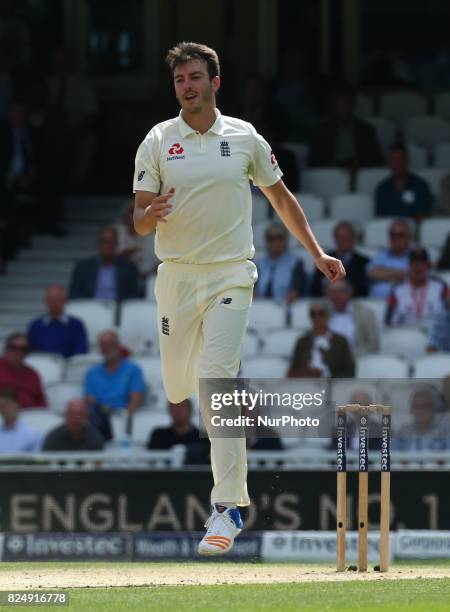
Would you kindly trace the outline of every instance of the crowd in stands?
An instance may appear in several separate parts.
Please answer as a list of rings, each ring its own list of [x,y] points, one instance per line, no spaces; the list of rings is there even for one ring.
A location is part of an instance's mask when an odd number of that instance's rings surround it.
[[[254,292],[254,308],[268,301],[285,309],[287,322],[299,303],[307,304],[300,326],[289,329],[294,341],[282,375],[291,378],[357,378],[359,357],[378,354],[382,348],[381,326],[370,300],[382,305],[382,324],[387,329],[419,330],[426,335],[425,351],[450,354],[450,322],[449,293],[445,273],[450,270],[450,232],[439,253],[422,240],[422,229],[433,216],[450,214],[450,130],[434,143],[407,140],[414,131],[408,121],[414,114],[383,115],[383,92],[368,96],[370,112],[361,112],[361,96],[345,83],[333,84],[312,74],[305,54],[292,53],[285,56],[279,81],[272,84],[257,76],[249,77],[237,115],[253,123],[271,144],[289,188],[296,193],[313,196],[333,222],[328,252],[342,261],[347,271],[346,279],[330,285],[322,274],[308,265],[304,251],[294,244],[285,227],[267,214],[263,224],[262,243],[256,246],[257,283]],[[137,236],[132,225],[133,200],[117,211],[116,224],[100,229],[96,253],[76,263],[65,289],[57,284],[46,288],[46,311],[23,330],[7,337],[0,363],[0,453],[64,450],[101,450],[114,440],[112,420],[118,412],[132,416],[150,408],[148,399],[161,380],[149,381],[138,362],[137,346],[122,343],[120,335],[106,324],[97,338],[88,337],[88,321],[70,315],[66,300],[107,300],[123,305],[129,300],[152,300],[149,291],[158,263],[154,250],[154,236]],[[66,232],[63,205],[64,194],[79,190],[91,171],[96,144],[96,122],[100,107],[89,81],[75,73],[63,48],[54,48],[44,69],[29,72],[28,51],[8,63],[0,59],[0,276],[22,247],[30,246],[34,233],[50,233],[63,239]],[[86,369],[79,394],[65,403],[64,422],[42,436],[23,419],[24,411],[49,405],[44,382],[26,358],[32,353],[51,353],[66,361],[93,351],[98,351],[98,361]],[[450,404],[449,400],[439,410],[431,393],[420,390],[410,401],[410,423],[397,433],[396,448],[403,450],[450,449],[449,421],[441,418]],[[193,464],[208,461],[209,444],[198,437],[191,400],[168,405],[169,426],[148,431],[147,449],[167,449],[183,443]],[[331,214],[331,200],[326,193],[337,196],[364,195],[354,206],[368,206],[368,211],[352,210],[336,219]],[[315,170],[336,171],[349,188],[335,192],[325,173],[321,190],[308,189],[308,173]],[[387,219],[384,246],[365,244],[362,238],[367,228],[363,220]],[[443,158],[436,187],[412,160],[419,147],[425,165]],[[284,443],[275,437],[248,439],[249,449],[281,449]],[[378,173],[370,191],[359,191],[360,176],[366,168]],[[425,113],[438,106],[421,94],[410,94],[423,100],[425,120],[443,120]],[[365,404],[373,400],[361,389],[347,400]],[[349,434],[349,447],[355,447],[355,430]]]

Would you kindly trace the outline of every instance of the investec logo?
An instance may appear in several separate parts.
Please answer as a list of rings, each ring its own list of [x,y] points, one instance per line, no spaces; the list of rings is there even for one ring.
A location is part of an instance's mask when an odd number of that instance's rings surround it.
[[[345,471],[346,468],[345,463],[345,446],[346,442],[345,437],[345,419],[341,416],[338,417],[337,438],[337,471]]]
[[[175,143],[170,147],[168,151],[168,155],[166,159],[166,161],[170,161],[180,159],[185,159],[185,155],[183,155],[184,151],[183,147],[178,143]]]

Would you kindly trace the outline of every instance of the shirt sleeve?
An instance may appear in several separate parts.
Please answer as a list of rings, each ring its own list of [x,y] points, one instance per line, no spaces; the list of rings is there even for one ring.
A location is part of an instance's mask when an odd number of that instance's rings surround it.
[[[366,272],[376,267],[380,266],[384,266],[386,262],[385,254],[384,251],[378,251],[368,263],[366,267]]]
[[[138,149],[135,160],[135,168],[133,184],[133,191],[147,191],[159,194],[161,183],[159,164],[159,156],[160,142],[155,130],[151,130]]]
[[[93,371],[94,370],[90,370],[86,373],[84,383],[84,390],[85,396],[90,396],[97,397],[95,381],[95,375]]]
[[[255,185],[263,187],[273,185],[280,180],[283,174],[273,153],[270,146],[264,138],[256,132],[252,126],[252,137],[254,142],[253,155],[249,170],[249,175]]]

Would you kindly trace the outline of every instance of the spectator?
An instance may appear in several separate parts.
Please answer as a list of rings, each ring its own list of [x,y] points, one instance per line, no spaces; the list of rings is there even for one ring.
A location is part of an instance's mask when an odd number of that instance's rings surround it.
[[[447,304],[448,289],[443,280],[428,274],[431,267],[427,250],[419,246],[413,249],[409,254],[410,268],[408,279],[394,287],[389,297],[386,318],[387,325],[398,326],[412,326],[424,325],[429,329],[437,316],[445,312]]]
[[[40,197],[36,164],[38,149],[38,140],[37,131],[32,128],[29,121],[29,109],[23,101],[15,99],[10,108],[8,119],[0,123],[0,206],[3,210],[2,216],[11,228],[17,226],[16,236],[12,247],[15,252],[19,240],[23,244],[29,244],[32,233],[40,224],[39,214],[41,201]],[[20,210],[20,221],[19,216],[18,210]]]
[[[432,324],[427,351],[431,353],[437,351],[450,353],[450,310],[447,303],[447,309],[436,316]]]
[[[329,309],[326,303],[316,302],[311,304],[309,312],[312,324],[312,330],[298,340],[296,345],[288,372],[288,377],[354,377],[355,365],[351,350],[345,337],[330,330],[329,325]]]
[[[42,443],[42,435],[27,425],[20,416],[20,403],[17,394],[11,389],[3,388],[0,392],[0,412],[3,422],[0,426],[0,453],[11,453],[40,452]]]
[[[367,266],[367,275],[371,282],[370,291],[370,297],[381,298],[387,298],[391,290],[392,284],[405,280],[407,276],[409,268],[409,256],[411,241],[411,233],[409,225],[406,221],[396,220],[390,225],[389,232],[389,248],[380,250],[375,255]]]
[[[357,450],[359,446],[359,425],[355,412],[350,412],[347,416],[347,448],[350,450]],[[369,450],[380,450],[381,444],[381,429],[379,419],[373,418],[369,412]],[[348,403],[349,404],[364,406],[368,406],[372,404],[371,398],[367,391],[361,388],[362,389],[356,389],[350,396]],[[337,442],[336,437],[333,440],[332,448],[336,448]]]
[[[122,356],[119,339],[116,333],[108,330],[99,335],[99,344],[103,359],[103,363],[92,367],[87,373],[85,379],[85,396],[90,409],[90,417],[91,423],[97,426],[102,432],[107,440],[112,437],[109,425],[109,416],[112,411],[127,409],[129,416],[136,411],[142,403],[145,389],[141,368]]]
[[[362,297],[367,295],[368,289],[368,281],[366,273],[366,267],[369,262],[369,259],[355,250],[355,243],[356,239],[354,227],[350,222],[344,221],[338,223],[334,228],[334,232],[335,250],[331,251],[330,255],[341,260],[346,270],[346,279],[352,287],[354,297]],[[311,287],[311,295],[314,297],[322,297],[324,294],[324,288],[327,283],[326,278],[317,268],[313,276]]]
[[[134,263],[123,257],[117,255],[117,248],[118,244],[117,231],[113,228],[104,228],[99,232],[98,255],[81,261],[77,263],[72,275],[69,295],[69,299],[86,298],[94,298],[116,300],[121,301],[127,299],[140,297],[139,286],[139,273]]]
[[[360,303],[356,302],[352,302],[352,289],[350,284],[346,280],[342,279],[334,283],[329,283],[327,292],[331,308],[331,315],[329,325],[330,330],[345,337],[349,345],[355,354],[371,353],[379,351],[379,342],[376,319],[372,311]]]
[[[375,130],[371,124],[355,116],[355,93],[348,87],[343,87],[335,92],[333,100],[334,104],[334,114],[316,127],[311,136],[309,163],[311,167],[338,166],[355,171],[359,168],[364,167],[379,166],[383,164],[383,153]]]
[[[258,281],[255,287],[255,297],[273,298],[278,301],[285,301],[289,303],[300,296],[306,294],[306,276],[300,258],[288,250],[288,232],[282,223],[272,222],[266,232],[267,255],[257,259],[256,263],[258,270]]]
[[[448,234],[446,240],[446,241],[436,266],[438,270],[450,270],[450,234]]]
[[[167,450],[176,445],[185,445],[187,456],[186,463],[205,463],[209,452],[209,445],[208,440],[199,437],[199,430],[192,422],[192,404],[190,398],[176,404],[168,401],[168,410],[172,423],[167,427],[155,428],[151,433],[146,447],[150,450]]]
[[[397,432],[392,441],[393,450],[416,451],[421,451],[446,450],[450,449],[450,430],[447,422],[445,418],[439,417],[436,413],[436,399],[433,393],[425,389],[418,391],[413,395],[410,408],[410,412],[413,420],[411,424],[404,426]]]
[[[377,186],[375,194],[376,216],[382,217],[386,216],[409,217],[419,221],[424,217],[429,215],[431,211],[431,193],[428,185],[425,180],[409,171],[408,156],[407,149],[401,143],[390,146],[388,162],[392,175],[384,180]]]
[[[84,400],[76,399],[68,402],[65,415],[65,424],[59,426],[51,430],[46,436],[43,445],[43,451],[93,451],[102,450],[104,442],[103,438],[96,428],[91,425],[88,420],[88,411],[87,406]]]
[[[446,216],[450,214],[450,172],[442,178],[440,188],[440,197],[438,203],[437,209],[437,213],[440,215]]]
[[[28,332],[28,337],[32,350],[38,352],[48,352],[57,353],[67,358],[77,354],[84,354],[88,352],[86,331],[82,321],[69,315],[64,312],[66,297],[64,288],[59,285],[52,285],[47,289],[46,298],[47,314],[40,317],[31,322]]]
[[[34,369],[25,364],[25,359],[30,350],[30,346],[28,340],[27,335],[22,333],[14,333],[7,338],[3,357],[0,358],[0,390],[5,388],[12,389],[17,395],[19,403],[23,407],[45,407],[47,404],[39,375]]]
[[[99,112],[99,105],[94,91],[89,82],[80,74],[75,74],[66,50],[60,46],[52,50],[50,72],[47,81],[49,93],[49,107],[58,109],[59,114],[64,116],[66,148],[65,146],[66,160],[69,170],[69,182],[72,188],[78,189],[83,186],[89,176],[93,164],[97,138],[96,131],[96,122]]]
[[[156,256],[154,250],[154,233],[146,236],[142,236],[136,233],[133,222],[134,200],[130,200],[126,204],[123,212],[121,221],[115,226],[118,238],[118,254],[132,261],[138,269],[142,279],[144,279],[151,274],[155,273],[160,261]]]

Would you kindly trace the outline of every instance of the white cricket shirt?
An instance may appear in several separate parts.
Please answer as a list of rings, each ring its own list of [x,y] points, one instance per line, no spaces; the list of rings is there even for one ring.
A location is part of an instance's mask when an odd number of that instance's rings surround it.
[[[158,223],[156,230],[155,251],[158,258],[175,262],[200,264],[207,263],[242,261],[254,257],[253,238],[251,224],[252,203],[249,178],[258,186],[272,186],[283,176],[268,143],[256,131],[250,123],[218,113],[216,121],[204,135],[189,127],[180,114],[178,117],[161,123],[153,127],[139,147],[136,157],[133,191],[147,191],[159,194],[167,193],[170,188],[175,188],[171,213],[166,216],[167,223]]]

